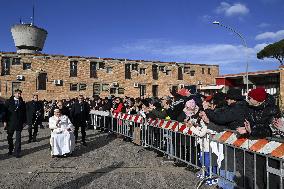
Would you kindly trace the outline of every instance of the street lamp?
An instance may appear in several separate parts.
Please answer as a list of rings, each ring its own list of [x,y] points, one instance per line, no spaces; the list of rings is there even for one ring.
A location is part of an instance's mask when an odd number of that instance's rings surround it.
[[[237,35],[241,40],[243,44],[243,45],[246,49],[246,50],[248,49],[247,44],[245,39],[239,32],[228,26],[224,25],[221,23],[217,21],[214,21],[213,24],[218,25],[227,29],[228,29]],[[247,96],[249,91],[248,78],[248,61],[247,52],[246,54],[246,86]]]

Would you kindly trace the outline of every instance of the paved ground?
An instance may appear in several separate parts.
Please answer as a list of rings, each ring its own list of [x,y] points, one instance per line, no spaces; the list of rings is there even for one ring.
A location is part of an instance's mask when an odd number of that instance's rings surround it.
[[[12,156],[7,156],[7,148],[6,133],[0,128],[1,133],[0,136],[0,188],[19,188],[38,189],[53,188],[57,189],[64,188],[111,188],[128,188],[132,189],[145,188],[194,188],[198,181],[193,173],[187,170],[183,167],[176,167],[168,163],[163,163],[162,158],[157,156],[155,152],[147,150],[143,150],[143,147],[135,145],[129,142],[126,142],[121,139],[112,137],[107,137],[107,134],[98,132],[93,130],[88,130],[87,134],[88,140],[88,146],[84,147],[79,144],[76,147],[75,153],[73,157],[63,158],[51,158],[49,148],[49,129],[39,129],[38,142],[29,144],[27,142],[27,129],[22,132],[22,156],[19,160]]]

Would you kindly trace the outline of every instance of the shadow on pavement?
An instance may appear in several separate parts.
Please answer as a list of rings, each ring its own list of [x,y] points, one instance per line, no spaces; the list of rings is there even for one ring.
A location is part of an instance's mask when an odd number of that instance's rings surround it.
[[[77,157],[89,152],[107,145],[112,141],[116,139],[117,138],[113,136],[109,137],[109,135],[105,134],[100,135],[99,133],[97,134],[97,133],[93,135],[98,135],[100,136],[94,137],[96,138],[90,140],[90,137],[89,139],[88,143],[87,141],[87,145],[86,147],[81,145],[75,149],[74,153],[73,154],[74,157]],[[89,137],[91,136],[89,134],[88,137]]]
[[[105,174],[109,173],[116,169],[121,167],[124,163],[125,162],[116,162],[111,165],[104,168],[99,169],[93,172],[91,172],[83,176],[76,179],[63,184],[54,188],[55,189],[76,188],[80,188],[85,186],[97,179],[104,175]]]
[[[50,138],[50,136],[45,136],[47,137],[37,138],[37,142],[36,143]],[[0,146],[0,150],[2,150],[7,149],[8,151],[8,145],[2,145],[4,146]],[[22,145],[28,144],[28,141],[25,141],[20,144]],[[23,139],[23,138],[24,137],[20,138]]]

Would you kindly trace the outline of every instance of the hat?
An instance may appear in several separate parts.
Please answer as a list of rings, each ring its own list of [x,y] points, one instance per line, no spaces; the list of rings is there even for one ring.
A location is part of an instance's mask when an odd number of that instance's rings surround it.
[[[236,89],[232,88],[233,89],[229,89],[226,95],[226,99],[229,99],[239,101],[244,99],[244,96],[243,98],[242,93],[240,89]]]
[[[265,100],[267,96],[267,94],[264,88],[257,88],[252,90],[248,93],[248,95],[249,97],[259,102],[261,102],[265,101]]]
[[[206,102],[210,102],[213,98],[213,95],[209,95],[211,96],[207,96],[205,99]]]

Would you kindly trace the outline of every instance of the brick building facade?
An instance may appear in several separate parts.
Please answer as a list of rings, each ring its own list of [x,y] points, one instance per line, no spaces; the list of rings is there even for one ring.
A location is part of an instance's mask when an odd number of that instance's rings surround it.
[[[160,97],[169,94],[169,89],[175,89],[180,88],[184,85],[204,85],[215,84],[215,79],[219,74],[219,65],[194,64],[184,63],[148,61],[105,58],[64,56],[60,55],[31,54],[4,53],[3,51],[0,55],[0,68],[1,72],[0,81],[0,96],[4,98],[10,97],[15,89],[19,88],[23,90],[23,98],[28,101],[34,93],[39,94],[39,98],[48,100],[55,99],[64,99],[68,97],[72,98],[82,94],[88,98],[96,94],[103,96],[115,95],[116,96],[130,96],[134,97],[145,96],[156,96]]]

